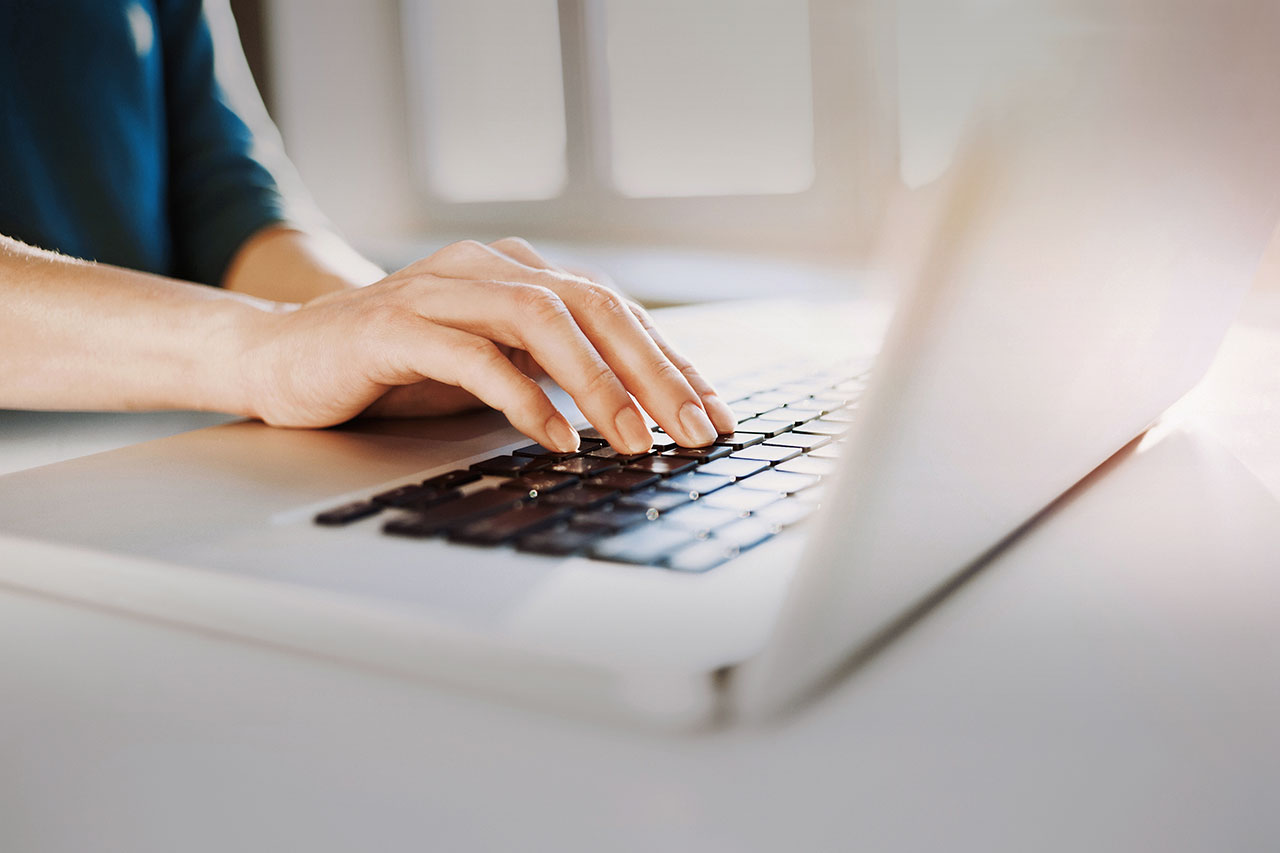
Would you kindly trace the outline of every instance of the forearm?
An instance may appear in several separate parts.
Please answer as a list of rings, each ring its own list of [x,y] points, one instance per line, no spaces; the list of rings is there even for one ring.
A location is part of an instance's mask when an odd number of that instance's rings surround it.
[[[256,415],[251,389],[243,374],[247,339],[286,306],[242,295],[119,268],[64,258],[0,236],[0,407],[34,409],[132,410],[178,408]]]
[[[246,241],[234,258],[223,280],[224,290],[287,303],[304,303],[324,294],[369,284],[384,277],[385,272],[364,258],[333,234],[306,232],[282,225],[264,229]]]

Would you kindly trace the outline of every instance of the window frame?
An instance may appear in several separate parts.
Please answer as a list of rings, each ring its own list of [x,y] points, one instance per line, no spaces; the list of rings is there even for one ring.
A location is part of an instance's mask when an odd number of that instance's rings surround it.
[[[808,0],[814,132],[814,181],[807,190],[788,194],[663,197],[631,197],[611,186],[605,81],[591,72],[604,67],[604,25],[597,0],[558,0],[566,129],[566,179],[559,196],[541,200],[461,201],[446,199],[432,192],[420,146],[425,143],[430,116],[420,114],[422,70],[409,61],[403,67],[409,99],[409,126],[415,195],[433,229],[475,233],[516,233],[534,238],[606,243],[684,245],[741,250],[861,255],[873,238],[875,221],[897,165],[897,137],[892,133],[891,58],[879,55],[886,25],[883,4],[874,1]],[[434,0],[399,0],[403,39],[412,38],[413,7]]]

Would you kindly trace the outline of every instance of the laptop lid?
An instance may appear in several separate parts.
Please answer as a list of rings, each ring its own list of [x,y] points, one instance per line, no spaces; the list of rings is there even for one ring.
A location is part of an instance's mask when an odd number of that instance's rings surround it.
[[[952,167],[935,192],[942,197],[927,250],[921,254],[843,459],[768,648],[733,674],[735,709],[745,716],[763,716],[809,692],[921,603],[929,599],[1146,427],[1201,377],[1226,332],[1280,214],[1280,64],[1273,59],[1280,36],[1280,6],[1272,0],[1136,0],[1120,4],[1107,0],[930,0],[953,39],[971,48],[982,109]],[[939,67],[939,85],[950,85],[956,68]]]

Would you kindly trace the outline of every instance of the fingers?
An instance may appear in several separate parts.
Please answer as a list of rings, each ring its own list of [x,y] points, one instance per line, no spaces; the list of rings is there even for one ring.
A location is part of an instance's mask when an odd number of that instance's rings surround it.
[[[490,340],[452,328],[424,324],[420,334],[401,336],[399,360],[409,372],[421,379],[433,379],[460,387],[489,406],[502,412],[517,429],[538,443],[563,452],[572,452],[579,447],[579,436],[538,385],[513,365]]]
[[[543,286],[561,297],[576,323],[621,383],[669,434],[685,446],[704,446],[714,441],[720,429],[711,420],[701,395],[690,383],[687,374],[671,362],[618,293],[590,281],[555,270],[525,241],[509,237],[490,246],[475,243],[453,244],[438,260],[445,275],[465,269],[497,280],[526,282]],[[724,431],[733,431],[727,412],[716,411]],[[581,407],[585,401],[567,387]],[[558,382],[556,372],[543,364]]]
[[[527,352],[542,369],[574,398],[582,412],[617,449],[629,453],[646,452],[652,445],[652,435],[645,427],[643,418],[626,389],[579,327],[564,302],[549,289],[515,283],[475,281],[462,287],[450,284],[417,289],[411,298],[413,307],[424,319]]]
[[[722,434],[731,434],[736,430],[737,419],[732,410],[724,400],[720,398],[711,384],[695,370],[691,362],[668,344],[656,327],[647,311],[635,304],[628,302],[628,307],[641,325],[670,362],[681,372],[689,384],[702,400],[706,411],[716,429]]]
[[[718,396],[710,383],[698,373],[689,360],[678,353],[662,336],[646,311],[634,303],[627,301],[626,305],[644,330],[670,362],[680,371],[689,385],[701,397],[706,413],[719,433],[728,434],[735,431],[737,420],[729,406]],[[520,238],[509,237],[490,243],[489,247],[528,267],[551,270],[579,279],[584,278],[551,264],[528,242]]]

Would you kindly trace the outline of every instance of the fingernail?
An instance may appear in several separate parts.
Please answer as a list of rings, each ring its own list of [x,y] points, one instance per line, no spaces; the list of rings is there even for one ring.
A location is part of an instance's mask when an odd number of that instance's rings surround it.
[[[630,453],[640,453],[647,452],[652,446],[653,440],[652,433],[646,429],[640,416],[634,408],[628,406],[620,411],[615,420],[615,425],[625,444],[624,450]]]
[[[574,452],[579,448],[580,438],[578,434],[561,414],[557,414],[548,419],[545,425],[545,429],[556,450],[565,453]]]
[[[682,427],[695,446],[701,446],[709,444],[715,440],[718,434],[715,428],[702,408],[690,400],[682,406],[679,412],[679,419]]]
[[[731,408],[716,394],[709,394],[701,397],[707,412],[710,416],[713,423],[721,433],[731,433],[736,425],[737,419]]]

